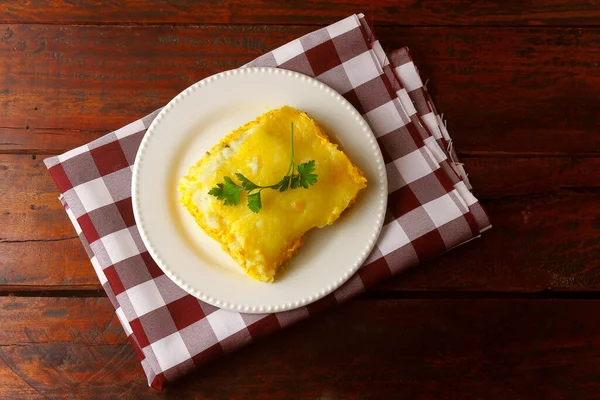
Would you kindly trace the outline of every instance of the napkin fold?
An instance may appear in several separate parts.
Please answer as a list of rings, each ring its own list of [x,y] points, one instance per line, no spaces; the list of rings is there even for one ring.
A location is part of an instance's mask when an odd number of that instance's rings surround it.
[[[145,248],[135,224],[131,202],[131,175],[136,152],[147,129],[160,110],[85,145],[44,161],[61,192],[60,199],[90,258],[92,265],[140,359],[150,385],[158,389],[213,359],[325,309],[351,298],[390,276],[474,238],[491,226],[482,206],[472,194],[465,170],[453,150],[451,138],[426,89],[411,58],[408,48],[393,51],[388,58],[363,15],[354,15],[292,41],[260,57],[245,66],[283,68],[309,75],[330,86],[351,102],[370,124],[384,155],[389,185],[388,207],[383,229],[374,249],[360,270],[338,290],[313,304],[290,311],[260,315],[239,313],[216,308],[189,295],[163,274]]]

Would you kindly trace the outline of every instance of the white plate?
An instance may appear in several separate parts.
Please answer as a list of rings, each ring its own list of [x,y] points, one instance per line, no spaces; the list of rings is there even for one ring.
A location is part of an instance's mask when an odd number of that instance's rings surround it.
[[[217,74],[194,84],[176,97],[161,111],[148,130],[140,146],[133,171],[132,198],[135,218],[142,238],[150,254],[167,276],[192,295],[217,307],[249,313],[261,313],[293,309],[310,303],[330,293],[344,283],[363,263],[374,245],[382,226],[387,198],[387,180],[381,151],[368,125],[351,104],[330,88],[314,79],[294,72],[271,68],[243,68]],[[305,245],[277,276],[274,283],[264,283],[252,279],[221,249],[219,244],[207,236],[178,201],[177,183],[180,177],[226,134],[267,111],[288,105],[308,113],[363,171],[368,180],[368,187],[360,194],[356,203],[333,224],[325,228],[310,231],[304,236]]]

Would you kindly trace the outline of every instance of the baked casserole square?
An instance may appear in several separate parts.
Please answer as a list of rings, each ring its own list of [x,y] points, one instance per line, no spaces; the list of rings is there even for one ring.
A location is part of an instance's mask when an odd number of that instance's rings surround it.
[[[253,278],[266,282],[272,282],[280,266],[294,255],[302,245],[302,236],[311,229],[324,227],[336,221],[344,210],[354,203],[360,191],[366,187],[367,181],[360,170],[337,145],[331,142],[316,122],[305,113],[288,106],[269,111],[227,135],[198,161],[179,182],[180,201],[206,233],[221,244],[222,248]],[[261,194],[262,209],[254,213],[246,204],[248,195],[242,191],[239,205],[226,204],[209,192],[228,177],[236,183],[240,183],[236,176],[240,173],[256,184],[266,186],[278,182],[289,170],[292,153],[290,146],[290,127],[293,123],[294,158],[296,165],[313,159],[318,177],[313,185],[307,188],[301,187],[291,190],[263,190]]]

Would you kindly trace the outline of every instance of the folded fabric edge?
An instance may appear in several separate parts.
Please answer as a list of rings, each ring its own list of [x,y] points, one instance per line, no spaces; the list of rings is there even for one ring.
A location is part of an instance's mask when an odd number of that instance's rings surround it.
[[[150,364],[146,362],[146,358],[144,354],[137,338],[132,328],[127,320],[115,295],[114,290],[101,267],[94,261],[96,256],[88,242],[79,223],[70,209],[64,197],[60,194],[59,199],[76,232],[81,243],[89,258],[96,275],[115,311],[117,318],[129,340],[132,344],[147,377],[149,385],[157,389],[162,389],[164,383],[160,380],[155,379],[157,376],[157,372],[153,370]]]
[[[412,58],[409,48],[405,47],[392,51],[389,56],[393,69],[394,74],[404,87],[413,101],[420,117],[435,139],[435,141],[448,157],[448,162],[455,174],[460,178],[463,183],[455,186],[465,201],[477,222],[480,232],[483,232],[491,228],[489,216],[480,203],[471,192],[472,187],[463,163],[461,163],[455,151],[452,139],[445,124],[439,114]]]
[[[477,237],[483,230],[490,229],[489,217],[479,202],[470,191],[460,175],[450,161],[451,155],[446,151],[447,147],[439,143],[436,136],[443,137],[440,130],[437,136],[433,134],[432,128],[437,128],[437,126],[425,123],[422,118],[423,114],[422,108],[412,106],[410,101],[400,101],[405,91],[409,94],[413,91],[404,90],[408,82],[403,82],[398,75],[396,66],[392,63],[376,38],[373,31],[362,14],[357,14],[355,17],[364,30],[366,39],[371,46],[381,70],[385,72],[384,76],[395,90],[399,100],[399,104],[404,110],[407,115],[416,115],[417,119],[416,124],[422,127],[429,137],[423,137],[423,143],[428,151],[431,161],[440,165],[441,170],[455,189],[456,196],[468,211],[467,217],[469,221],[473,221],[476,226],[472,226],[473,236]],[[422,84],[419,74],[415,77]],[[405,107],[412,107],[408,111]]]
[[[58,197],[68,217],[74,228],[77,235],[89,258],[98,279],[114,308],[118,319],[125,333],[131,342],[145,372],[149,385],[157,389],[162,389],[164,382],[159,377],[158,372],[153,370],[151,365],[148,363],[133,329],[128,322],[115,295],[115,291],[110,280],[109,280],[96,260],[96,255],[90,245],[81,226],[70,209],[68,202],[64,195],[61,193]],[[45,158],[43,161],[52,176],[63,193],[58,175],[52,173],[52,167],[60,166],[60,162],[70,159],[76,155],[88,150],[94,144],[105,143],[104,138],[108,135],[114,134],[119,131],[122,138],[123,137],[140,132],[139,127],[138,120],[116,131],[110,133],[94,141],[69,151],[62,155]],[[153,119],[158,111],[156,111],[143,118],[151,116]]]

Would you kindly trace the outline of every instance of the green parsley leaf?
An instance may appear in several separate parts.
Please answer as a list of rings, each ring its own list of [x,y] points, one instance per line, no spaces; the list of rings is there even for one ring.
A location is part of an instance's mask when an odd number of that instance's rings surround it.
[[[247,204],[250,210],[254,212],[254,213],[258,213],[262,207],[261,198],[261,193],[262,192],[258,191],[254,193],[249,195],[248,196],[248,200]]]
[[[299,178],[300,184],[303,188],[307,188],[311,185],[314,185],[317,181],[318,175],[312,173],[315,171],[315,163],[314,159],[309,161],[301,164],[297,167],[299,174]]]
[[[315,164],[316,164],[314,160],[310,160],[310,161],[303,163],[299,164],[297,168],[299,174],[304,175],[312,174],[314,172],[315,168]]]
[[[242,174],[240,173],[236,173],[236,177],[241,181],[242,185],[243,188],[248,191],[251,191],[260,187],[260,186],[252,182]]]
[[[291,180],[290,187],[293,189],[295,189],[301,186],[300,179],[300,175],[296,174],[295,174],[291,176]]]
[[[281,192],[282,192],[286,191],[289,187],[290,181],[290,177],[291,176],[287,175],[282,178],[282,179],[277,185],[277,189]]]
[[[220,183],[216,185],[218,186],[213,188],[207,193],[210,195],[214,196],[218,198],[218,200],[224,200],[225,198],[225,196],[223,194],[223,185],[224,184]]]
[[[238,205],[240,201],[240,194],[244,189],[233,182],[231,178],[225,175],[224,179],[225,183],[223,184],[218,184],[216,188],[211,189],[208,194],[215,196],[220,200],[224,200],[224,205]]]

